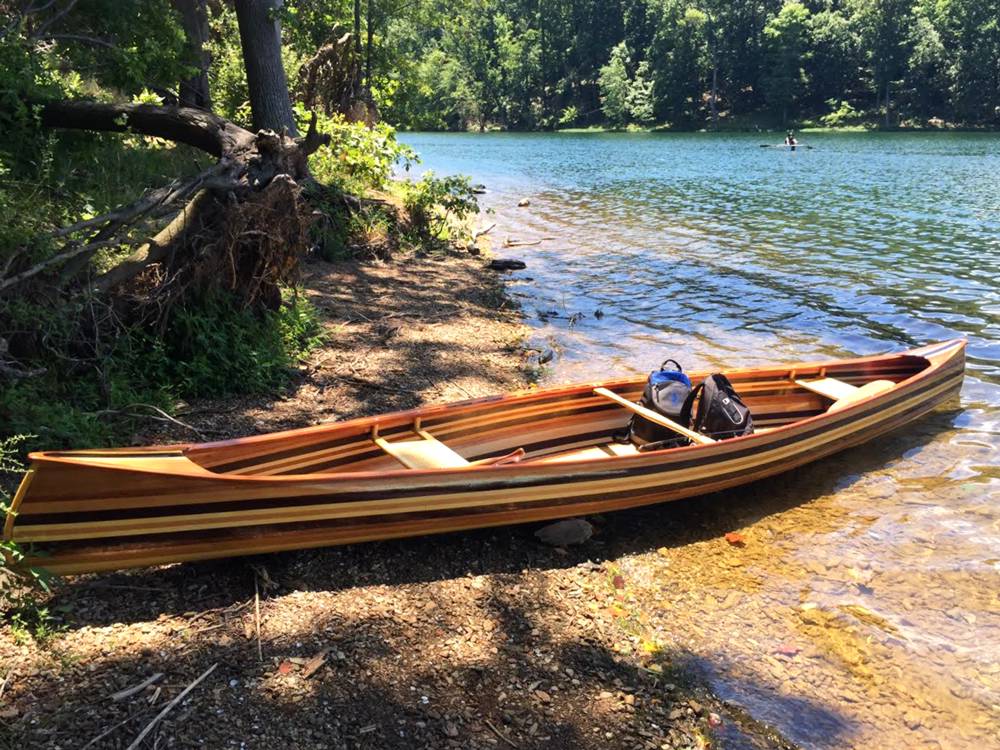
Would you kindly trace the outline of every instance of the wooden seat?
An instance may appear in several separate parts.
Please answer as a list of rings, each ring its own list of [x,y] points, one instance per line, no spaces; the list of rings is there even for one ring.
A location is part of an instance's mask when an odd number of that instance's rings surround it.
[[[421,430],[418,421],[414,426],[414,431],[420,439],[390,442],[378,436],[377,425],[372,432],[372,439],[382,449],[409,469],[440,469],[459,468],[469,466],[470,462],[426,431]]]
[[[859,389],[858,387],[837,379],[828,377],[824,377],[814,380],[795,380],[796,384],[806,389],[835,401],[849,396]]]
[[[893,381],[887,380],[875,380],[855,389],[854,392],[837,400],[829,407],[828,412],[836,412],[862,400],[885,392],[891,389],[896,385]]]
[[[888,391],[896,385],[892,380],[876,380],[859,387],[834,378],[824,377],[813,380],[794,380],[797,385],[830,399],[834,402],[826,411],[833,412],[838,411],[867,398]]]

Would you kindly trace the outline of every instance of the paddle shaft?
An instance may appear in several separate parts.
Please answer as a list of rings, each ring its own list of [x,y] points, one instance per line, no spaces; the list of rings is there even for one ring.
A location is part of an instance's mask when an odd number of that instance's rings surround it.
[[[699,433],[688,429],[668,418],[660,414],[628,400],[605,388],[599,387],[594,389],[594,393],[614,401],[619,404],[650,421],[672,430],[688,438],[694,442],[705,445],[712,444],[716,441]]]

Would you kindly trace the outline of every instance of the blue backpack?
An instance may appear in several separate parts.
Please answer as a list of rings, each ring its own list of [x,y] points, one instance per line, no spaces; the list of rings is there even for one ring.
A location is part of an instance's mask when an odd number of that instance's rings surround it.
[[[682,367],[674,359],[668,359],[662,363],[659,370],[649,374],[639,405],[661,414],[686,427],[690,425],[692,400],[692,386],[689,377],[682,371]],[[650,421],[639,415],[634,415],[630,421],[628,433],[629,440],[635,444],[660,443],[677,441],[680,446],[689,442],[674,431]],[[673,369],[666,369],[668,364],[673,365]]]

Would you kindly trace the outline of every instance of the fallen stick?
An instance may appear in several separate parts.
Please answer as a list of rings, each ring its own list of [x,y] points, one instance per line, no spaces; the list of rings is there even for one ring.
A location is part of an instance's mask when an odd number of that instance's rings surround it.
[[[82,746],[81,750],[86,750],[121,727],[135,719],[140,717],[149,711],[152,707],[147,707],[147,708],[131,716],[130,716],[106,730],[89,741],[86,745]]]
[[[8,684],[15,672],[15,668],[11,667],[5,676],[3,681],[0,685],[0,698],[2,698]]]
[[[541,244],[542,240],[527,241],[511,240],[509,238],[504,241],[502,246],[505,248],[521,247],[526,246],[533,246]]]
[[[124,689],[113,694],[110,697],[112,701],[117,702],[124,700],[140,692],[149,686],[153,684],[163,677],[163,673],[155,673],[145,680],[138,684],[129,688]]]
[[[506,736],[496,727],[487,719],[484,716],[484,720],[488,727],[501,739],[515,749],[519,746]]]
[[[127,750],[137,750],[142,741],[157,724],[177,705],[182,701],[184,697],[214,671],[219,663],[215,663],[191,683],[162,710],[142,731],[128,747]]]
[[[475,231],[472,236],[472,240],[476,241],[479,237],[484,236],[494,229],[496,226],[496,222],[493,222],[487,227],[483,229]]]
[[[257,646],[259,661],[263,661],[261,640],[260,617],[260,606],[258,580],[258,576],[256,572],[254,580],[255,584],[255,596],[254,600],[255,604],[255,625]]]
[[[302,675],[303,679],[307,679],[319,669],[325,662],[328,653],[328,649],[324,649],[306,662],[303,666]]]

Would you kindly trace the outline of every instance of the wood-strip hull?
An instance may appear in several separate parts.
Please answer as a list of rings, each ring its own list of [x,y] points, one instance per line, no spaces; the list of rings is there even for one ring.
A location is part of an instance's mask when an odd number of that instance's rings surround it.
[[[17,517],[5,526],[6,536],[47,554],[32,554],[27,561],[58,573],[75,573],[350,543],[542,520],[622,509],[717,491],[779,473],[868,440],[922,416],[959,392],[964,372],[964,341],[953,341],[898,355],[798,366],[790,369],[836,370],[837,377],[860,382],[888,374],[897,387],[834,414],[817,413],[768,432],[709,445],[602,459],[449,470],[401,470],[364,445],[364,434],[376,422],[385,434],[402,433],[417,414],[432,433],[468,458],[506,449],[523,439],[540,456],[552,445],[585,444],[625,418],[587,393],[595,384],[475,401],[225,443],[132,451],[34,454],[32,483],[21,494]],[[790,390],[788,367],[729,372],[740,391],[755,400],[754,413],[775,413],[821,412],[823,401]],[[294,473],[321,455],[323,461],[342,453],[356,456],[350,472]],[[601,384],[634,398],[638,385],[634,380]],[[286,474],[254,474],[277,467]]]

